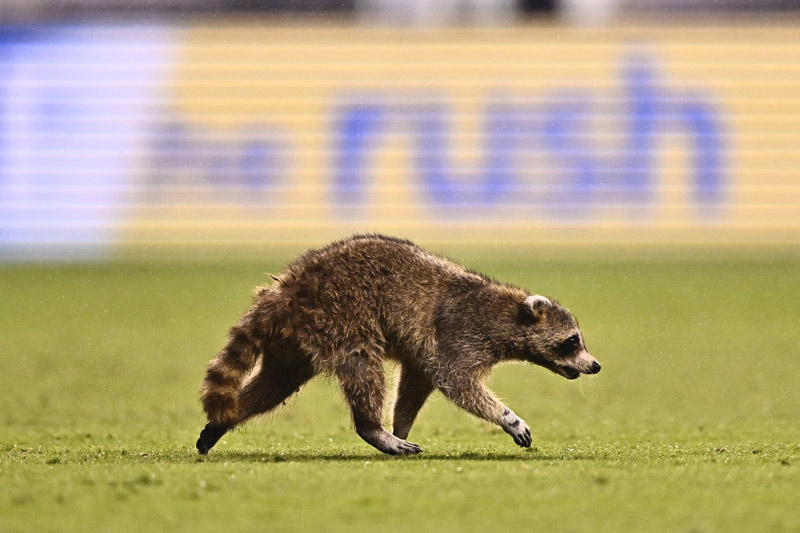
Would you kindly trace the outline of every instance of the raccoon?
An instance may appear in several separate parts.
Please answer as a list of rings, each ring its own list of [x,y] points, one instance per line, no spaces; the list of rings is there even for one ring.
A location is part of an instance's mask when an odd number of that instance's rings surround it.
[[[199,453],[206,454],[226,432],[254,416],[276,408],[316,374],[325,373],[338,379],[351,413],[356,432],[365,441],[384,453],[395,455],[417,454],[422,448],[406,440],[421,406],[435,389],[469,413],[500,426],[521,447],[530,447],[532,440],[528,425],[500,402],[482,382],[492,366],[502,361],[521,360],[538,364],[568,379],[599,372],[601,366],[588,352],[578,323],[568,310],[555,301],[494,280],[424,250],[409,241],[375,234],[353,236],[300,256],[268,286],[258,289],[253,305],[230,331],[228,343],[209,364],[201,389],[202,403],[208,421],[196,444]],[[394,359],[400,366],[394,411],[392,434],[381,424],[385,394],[383,359]]]

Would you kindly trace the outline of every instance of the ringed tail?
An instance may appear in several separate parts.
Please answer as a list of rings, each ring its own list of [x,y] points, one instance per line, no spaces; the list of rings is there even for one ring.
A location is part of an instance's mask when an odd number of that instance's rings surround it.
[[[255,365],[261,351],[260,340],[253,335],[252,328],[247,327],[251,323],[252,313],[248,313],[240,323],[231,329],[229,341],[210,363],[203,382],[201,392],[202,404],[210,425],[230,429],[239,421],[239,392],[243,381]]]

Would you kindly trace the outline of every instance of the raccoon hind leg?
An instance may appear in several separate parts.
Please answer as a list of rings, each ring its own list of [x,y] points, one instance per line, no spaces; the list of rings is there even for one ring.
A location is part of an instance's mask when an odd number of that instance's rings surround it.
[[[261,368],[243,387],[240,394],[240,424],[253,416],[268,412],[281,404],[316,374],[313,366],[311,357],[294,348],[281,346],[277,349],[266,353],[263,358]]]
[[[316,374],[310,357],[303,354],[299,350],[284,343],[265,352],[262,358],[261,368],[244,384],[239,393],[239,414],[236,426],[256,415],[270,411],[282,403]],[[209,423],[204,427],[196,444],[199,453],[205,455],[230,428]]]
[[[351,410],[357,434],[366,442],[382,452],[391,455],[402,455],[415,454],[422,451],[419,446],[395,436],[382,427],[383,404],[385,391],[382,357],[378,354],[371,353],[366,350],[357,350],[344,357],[333,371],[340,382],[344,395]]]
[[[203,455],[207,455],[211,449],[228,430],[226,427],[214,425],[208,423],[203,429],[196,443],[196,447],[199,453]]]

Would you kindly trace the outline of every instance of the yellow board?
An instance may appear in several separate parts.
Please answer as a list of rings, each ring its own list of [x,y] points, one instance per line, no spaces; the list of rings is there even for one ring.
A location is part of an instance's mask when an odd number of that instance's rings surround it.
[[[199,26],[183,30],[154,155],[142,175],[136,206],[124,228],[124,242],[217,244],[316,243],[353,232],[379,231],[430,242],[457,243],[739,243],[800,241],[800,30],[791,27],[647,28],[568,29],[541,25],[508,29],[454,29],[280,28],[258,23],[251,26]]]

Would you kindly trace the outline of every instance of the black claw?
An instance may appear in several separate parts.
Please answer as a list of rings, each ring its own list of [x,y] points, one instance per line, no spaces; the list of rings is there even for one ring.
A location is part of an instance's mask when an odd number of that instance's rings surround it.
[[[401,444],[399,448],[407,454],[414,454],[419,453],[422,451],[421,447],[413,443],[407,442]]]
[[[524,433],[516,434],[512,436],[516,444],[522,447],[530,447],[532,443],[532,438],[529,430]]]
[[[418,453],[422,451],[422,448],[412,442],[405,442],[400,445],[400,449],[406,454]]]

